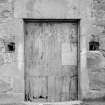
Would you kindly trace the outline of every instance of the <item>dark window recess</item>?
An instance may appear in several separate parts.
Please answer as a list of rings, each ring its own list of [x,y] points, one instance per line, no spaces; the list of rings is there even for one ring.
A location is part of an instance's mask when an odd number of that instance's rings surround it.
[[[6,44],[8,45],[7,46],[6,51],[10,52],[14,52],[15,50],[15,43],[14,42],[10,42]]]
[[[89,42],[89,50],[92,51],[99,50],[99,42],[94,41],[90,41],[92,42]]]

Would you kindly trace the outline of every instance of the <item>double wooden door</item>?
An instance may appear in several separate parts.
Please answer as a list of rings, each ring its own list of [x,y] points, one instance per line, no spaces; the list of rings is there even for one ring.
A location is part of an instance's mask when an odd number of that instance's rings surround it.
[[[78,91],[78,85],[77,81],[78,77],[77,72],[77,48],[78,42],[77,33],[78,35],[77,28],[77,23],[73,22],[39,22],[41,23],[35,22],[27,22],[25,25],[25,100],[29,101],[40,102],[57,102],[75,100],[77,99]]]

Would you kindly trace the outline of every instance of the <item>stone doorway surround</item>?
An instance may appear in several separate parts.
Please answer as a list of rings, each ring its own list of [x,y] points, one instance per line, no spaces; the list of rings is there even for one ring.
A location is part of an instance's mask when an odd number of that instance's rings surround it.
[[[43,103],[45,102],[39,103],[31,102],[25,101],[27,102],[22,102],[26,105],[36,105],[34,104],[39,105],[66,105],[64,104],[69,105],[81,105],[82,103],[82,101],[80,101],[81,99],[80,95],[81,97],[80,89],[80,19],[24,19],[24,35],[25,33],[25,23],[28,22],[34,22],[38,23],[36,22],[40,23],[40,21],[45,22],[59,22],[57,23],[62,22],[76,22],[78,27],[78,37],[77,35],[78,39],[78,44],[77,48],[78,46],[77,51],[77,61],[78,71],[77,69],[78,73],[78,100],[71,101],[67,102],[47,102]],[[25,72],[25,66],[24,68],[24,74]]]
[[[71,19],[28,19],[24,20],[24,33],[25,31],[24,37],[24,44],[25,42],[24,47],[24,57],[26,57],[27,59],[26,54],[27,56],[27,52],[26,47],[27,49],[26,44],[26,40],[25,39],[27,39],[27,36],[25,36],[29,34],[27,33],[29,30],[30,29],[26,28],[29,23],[34,27],[36,27],[31,24],[38,24],[36,25],[44,23],[49,24],[47,23],[51,24],[49,23],[53,24],[54,22],[56,25],[56,23],[60,25],[59,23],[63,23],[61,25],[69,24],[68,25],[70,24],[68,23],[72,24],[76,24],[74,25],[75,27],[76,34],[75,32],[74,36],[75,34],[78,35],[74,37],[78,37],[76,39],[76,44],[77,42],[76,47],[77,45],[76,51],[77,49],[76,53],[75,57],[76,55],[76,61],[74,62],[78,62],[75,64],[77,65],[77,69],[75,73],[77,74],[74,74],[78,76],[76,77],[77,79],[77,83],[76,81],[77,85],[77,97],[76,95],[77,98],[75,99],[78,99],[80,92],[80,85],[78,73],[79,74],[78,72],[81,70],[79,70],[80,68],[80,62],[79,64],[80,60],[80,36],[79,31],[80,33],[79,28],[79,21],[81,20],[73,19],[75,20]],[[25,86],[24,84],[25,88],[25,93],[27,89],[27,87],[26,89],[27,83],[29,81],[26,81],[27,75],[29,74],[27,74],[29,71],[28,72],[26,66],[27,62],[26,64],[26,59],[24,58],[24,66],[25,64],[24,68]],[[69,30],[73,29],[69,26],[70,29]],[[71,64],[71,67],[73,64],[75,63]],[[68,34],[69,36],[70,31]],[[36,74],[34,77],[35,79]],[[70,68],[69,72],[71,70]],[[73,71],[74,73],[74,68]],[[60,70],[59,73],[61,72]],[[71,74],[72,76],[72,71]],[[73,44],[72,42],[71,44]],[[60,51],[59,53],[61,53]],[[69,65],[68,63],[67,65]],[[48,75],[47,73],[46,75]],[[31,76],[30,78],[32,78]],[[75,44],[75,41],[74,42]]]

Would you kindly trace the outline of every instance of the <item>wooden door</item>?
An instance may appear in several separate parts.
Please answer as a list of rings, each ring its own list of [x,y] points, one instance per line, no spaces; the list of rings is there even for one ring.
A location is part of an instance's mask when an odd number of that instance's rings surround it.
[[[77,99],[77,73],[77,46],[78,42],[77,33],[77,23],[68,23],[62,22],[64,23],[48,22],[43,22],[39,23],[31,22],[27,22],[26,26],[25,43],[25,100],[29,101],[42,102],[57,102],[75,100]]]

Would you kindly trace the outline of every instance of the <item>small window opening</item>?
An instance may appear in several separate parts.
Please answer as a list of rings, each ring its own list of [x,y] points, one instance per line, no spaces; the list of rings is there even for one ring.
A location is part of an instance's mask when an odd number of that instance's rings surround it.
[[[89,50],[92,51],[99,50],[99,42],[94,41],[90,41],[92,42],[89,42]]]
[[[8,45],[7,46],[6,51],[10,52],[14,52],[15,50],[15,43],[14,42],[10,42],[6,44]]]

